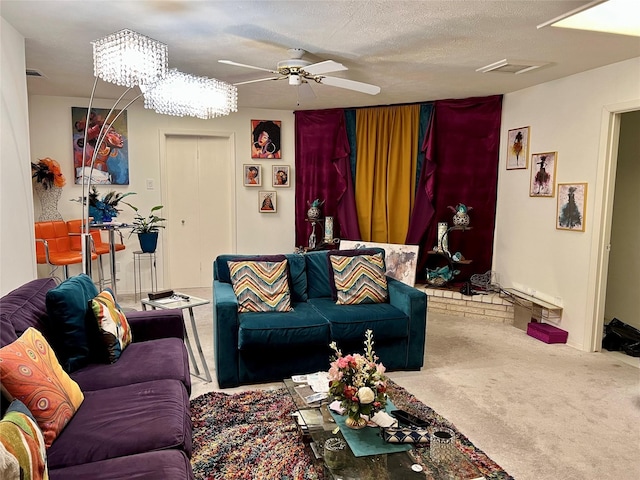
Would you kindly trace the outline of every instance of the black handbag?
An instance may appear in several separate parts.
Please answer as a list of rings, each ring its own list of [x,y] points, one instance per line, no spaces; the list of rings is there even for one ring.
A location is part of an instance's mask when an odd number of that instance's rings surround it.
[[[424,427],[407,426],[405,427],[395,427],[381,428],[381,435],[384,441],[390,443],[427,443],[429,440],[429,433],[428,429]]]

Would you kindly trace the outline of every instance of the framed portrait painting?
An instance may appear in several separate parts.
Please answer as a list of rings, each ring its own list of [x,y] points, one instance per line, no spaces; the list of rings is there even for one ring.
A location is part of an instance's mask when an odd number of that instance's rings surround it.
[[[287,165],[273,165],[272,168],[272,185],[274,188],[285,187],[290,187],[290,167]]]
[[[262,185],[262,180],[261,165],[257,164],[243,164],[243,185],[249,187],[258,187]]]
[[[585,221],[587,194],[587,183],[559,183],[558,186],[556,223],[556,228],[562,230],[567,230],[585,232]]]
[[[274,191],[259,191],[259,213],[277,213],[277,193]]]
[[[506,170],[525,169],[528,167],[530,128],[529,126],[508,130],[508,137]]]
[[[532,154],[531,159],[531,166],[530,189],[529,195],[532,197],[553,197],[555,194],[555,184],[557,157],[557,152],[540,153]]]
[[[81,107],[72,107],[72,131],[74,174],[74,184],[83,184],[83,175],[88,177],[93,156],[97,148],[91,180],[91,184],[129,185],[129,163],[128,142],[127,111],[122,112],[119,116],[120,110],[115,110],[109,115],[110,109],[92,108],[87,120],[87,108]],[[100,145],[97,145],[98,134],[104,127],[103,140]],[[84,150],[85,158],[83,159],[83,148],[86,129],[87,144]]]
[[[251,159],[281,159],[281,144],[280,140],[281,126],[281,121],[273,120],[251,120],[251,138],[252,142],[251,149]]]

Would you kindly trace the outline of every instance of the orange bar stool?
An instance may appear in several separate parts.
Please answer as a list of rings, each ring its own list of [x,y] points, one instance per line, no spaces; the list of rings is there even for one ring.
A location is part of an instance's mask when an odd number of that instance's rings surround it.
[[[38,264],[48,264],[53,267],[50,273],[51,277],[56,269],[62,265],[65,279],[69,278],[69,273],[68,266],[72,264],[81,264],[83,260],[81,252],[71,249],[71,238],[66,223],[60,219],[56,221],[35,222],[36,258]],[[96,259],[98,255],[92,252],[92,259]]]

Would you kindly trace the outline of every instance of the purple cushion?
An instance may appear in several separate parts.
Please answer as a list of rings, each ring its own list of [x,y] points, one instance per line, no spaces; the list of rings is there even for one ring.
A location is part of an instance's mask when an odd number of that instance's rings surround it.
[[[182,450],[164,450],[157,452],[148,452],[126,457],[112,458],[108,460],[52,470],[49,470],[49,480],[56,480],[116,480],[121,480],[125,478],[129,480],[157,480],[161,479],[182,480],[190,480],[194,478],[188,458]]]
[[[71,374],[71,378],[77,382],[83,392],[126,385],[154,380],[167,379],[174,379],[182,382],[190,394],[191,384],[187,352],[183,341],[177,338],[165,338],[155,340],[130,344],[122,353],[119,359],[114,364],[91,364]]]
[[[51,278],[32,280],[0,298],[0,347],[6,346],[14,341],[31,326],[41,331],[47,340],[51,340],[46,328],[48,320],[46,305],[46,293],[57,285],[55,280]]]
[[[123,479],[132,480],[157,480],[161,479],[182,480],[190,480],[194,478],[189,460],[183,451],[173,450],[153,451],[125,457],[120,457],[97,462],[58,469],[49,470],[49,480],[119,480]]]
[[[84,402],[59,436],[54,442],[47,452],[49,469],[53,469],[93,462],[151,451],[176,448],[184,451],[190,457],[192,449],[192,430],[189,399],[186,389],[179,380],[158,380],[101,390],[84,392]]]

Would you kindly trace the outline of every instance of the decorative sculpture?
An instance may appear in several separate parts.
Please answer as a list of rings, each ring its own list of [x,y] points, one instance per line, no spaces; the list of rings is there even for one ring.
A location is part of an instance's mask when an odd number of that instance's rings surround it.
[[[470,223],[470,218],[467,212],[472,211],[473,207],[469,207],[461,203],[455,206],[457,207],[449,206],[447,207],[454,213],[453,220],[453,225],[457,227],[468,227]]]

